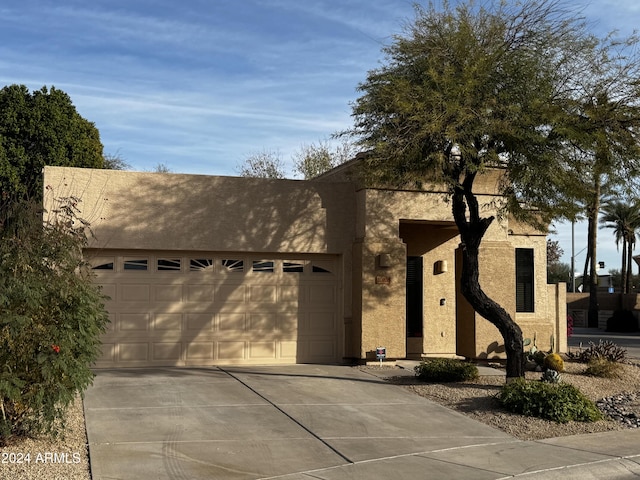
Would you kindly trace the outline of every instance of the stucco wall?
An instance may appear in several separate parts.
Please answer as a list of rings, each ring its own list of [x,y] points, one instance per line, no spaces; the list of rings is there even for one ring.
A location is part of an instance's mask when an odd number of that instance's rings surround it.
[[[361,263],[360,273],[354,270],[354,291],[358,292],[361,313],[360,328],[361,334],[360,357],[375,360],[375,349],[379,346],[387,347],[387,358],[404,358],[406,354],[405,291],[406,249],[397,237],[386,241],[367,241],[354,245],[354,255]],[[383,267],[380,263],[380,255],[388,255],[389,267]]]
[[[398,237],[400,220],[414,220],[429,221],[435,224],[439,222],[450,225],[454,222],[451,202],[448,196],[443,193],[404,191],[366,190],[366,209],[364,221],[366,237],[379,238]],[[496,220],[492,223],[484,237],[487,241],[505,241],[508,233],[508,223]],[[481,206],[481,215],[486,216],[496,215],[495,203],[499,202],[499,197],[488,195],[479,195],[478,199]]]
[[[46,207],[50,209],[54,197],[73,195],[81,197],[81,215],[91,223],[95,236],[89,247],[94,248],[133,248],[153,250],[204,250],[227,251],[327,253],[341,254],[349,250],[354,234],[353,218],[355,205],[353,187],[349,184],[330,184],[318,182],[135,172],[54,167],[45,167],[45,185],[52,186],[45,197]]]
[[[106,249],[181,251],[220,251],[266,253],[336,254],[340,256],[342,304],[345,343],[343,355],[359,357],[361,344],[359,318],[354,319],[352,270],[353,266],[352,252],[355,233],[355,192],[352,184],[302,181],[116,171],[55,167],[46,167],[44,172],[45,192],[45,207],[50,213],[55,207],[55,199],[64,196],[80,196],[80,216],[89,221],[95,236],[88,247],[95,252]]]
[[[449,356],[455,353],[484,358],[500,354],[501,338],[495,327],[472,311],[458,292],[456,277],[460,264],[456,253],[459,237],[453,221],[450,202],[443,192],[356,190],[353,184],[346,182],[281,180],[131,172],[53,167],[45,167],[45,208],[53,210],[53,198],[73,195],[81,197],[81,215],[92,224],[95,235],[90,247],[94,249],[126,249],[338,254],[342,266],[345,357],[367,358],[379,346],[385,346],[390,359],[406,356],[405,285],[407,255],[422,255],[424,263],[424,309],[425,317],[422,353]],[[486,292],[514,316],[528,337],[536,331],[540,339],[558,331],[554,322],[558,313],[553,295],[546,285],[546,251],[545,236],[505,219],[496,219],[485,235],[480,256],[480,281]],[[535,314],[515,314],[515,247],[535,248]],[[495,190],[499,176],[495,173],[479,177],[478,183],[483,215],[495,215]],[[436,272],[436,262],[447,262],[447,271]],[[380,255],[388,256],[389,266],[380,266]]]

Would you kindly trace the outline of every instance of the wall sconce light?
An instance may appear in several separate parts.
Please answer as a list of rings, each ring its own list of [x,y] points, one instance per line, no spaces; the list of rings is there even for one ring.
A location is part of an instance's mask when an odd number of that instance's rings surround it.
[[[445,260],[439,260],[441,261],[436,261],[434,265],[434,274],[439,274],[446,273],[448,270],[448,262]]]
[[[387,268],[391,267],[391,255],[389,254],[384,253],[379,255],[378,256],[378,266],[381,268]]]

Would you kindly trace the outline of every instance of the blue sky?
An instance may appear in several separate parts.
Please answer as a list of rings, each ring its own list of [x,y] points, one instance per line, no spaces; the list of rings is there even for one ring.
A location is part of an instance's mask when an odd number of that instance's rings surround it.
[[[150,170],[163,163],[176,173],[236,175],[237,167],[247,156],[264,150],[277,151],[286,162],[301,145],[328,139],[332,133],[350,126],[350,102],[357,98],[356,85],[384,59],[380,49],[402,30],[402,23],[413,18],[413,1],[398,0],[108,0],[3,0],[0,4],[0,85],[24,84],[33,89],[53,85],[69,94],[81,115],[97,124],[106,153],[120,156],[136,170]],[[581,9],[599,35],[617,28],[625,36],[640,22],[640,5],[637,0],[593,1],[574,0],[571,5]],[[610,231],[600,231],[600,260],[617,269],[620,262]],[[568,263],[571,252],[570,229],[559,225],[559,238]],[[581,225],[576,228],[576,253],[586,245],[586,229]],[[576,258],[579,266],[584,259],[584,252]]]

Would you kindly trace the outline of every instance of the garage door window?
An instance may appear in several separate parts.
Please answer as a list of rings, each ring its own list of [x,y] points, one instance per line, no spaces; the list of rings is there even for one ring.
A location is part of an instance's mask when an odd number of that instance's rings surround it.
[[[124,259],[124,270],[130,271],[133,270],[140,271],[144,271],[148,270],[148,259]]]
[[[253,261],[253,265],[252,270],[254,272],[273,273],[274,271],[274,262],[272,261]]]
[[[243,260],[231,259],[223,259],[221,263],[224,271],[231,272],[244,272],[244,264]]]
[[[189,270],[192,271],[197,271],[212,270],[214,263],[212,257],[207,259],[190,259],[190,263]]]
[[[283,264],[283,272],[286,273],[303,273],[304,271],[304,264],[300,262],[290,261],[284,261]]]
[[[92,267],[93,270],[114,270],[114,262],[109,262],[105,263],[101,263]]]
[[[157,271],[181,271],[181,259],[157,259]]]
[[[312,267],[312,273],[331,274],[332,272],[323,266],[317,264],[313,264]]]

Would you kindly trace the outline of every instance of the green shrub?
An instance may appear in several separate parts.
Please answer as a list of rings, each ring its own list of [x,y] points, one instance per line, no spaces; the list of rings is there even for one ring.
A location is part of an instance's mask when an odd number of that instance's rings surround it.
[[[99,355],[100,345],[99,338],[106,328],[108,317],[103,305],[104,297],[84,272],[81,250],[86,241],[83,222],[75,223],[75,199],[65,199],[56,215],[56,219],[43,225],[41,210],[36,206],[19,205],[4,213],[5,223],[0,229],[0,347],[0,446],[15,436],[30,436],[42,433],[55,433],[64,427],[62,423],[66,409],[78,393],[83,391],[92,383],[93,375],[90,368]]]
[[[478,370],[475,365],[464,361],[453,359],[430,359],[423,362],[419,365],[415,367],[416,376],[422,380],[434,382],[451,382],[473,380],[478,378]]]
[[[564,372],[564,363],[563,359],[557,353],[552,353],[545,356],[543,363],[544,367],[548,369],[554,370],[558,372]]]
[[[590,422],[602,419],[602,415],[594,403],[586,397],[575,386],[565,383],[550,383],[538,381],[527,381],[523,379],[517,379],[503,386],[498,394],[498,399],[505,408],[515,413],[547,419],[560,423],[565,423],[569,421],[581,421]]]
[[[620,378],[622,375],[622,365],[618,363],[607,360],[603,358],[593,358],[588,364],[585,374],[591,376],[605,378]]]

